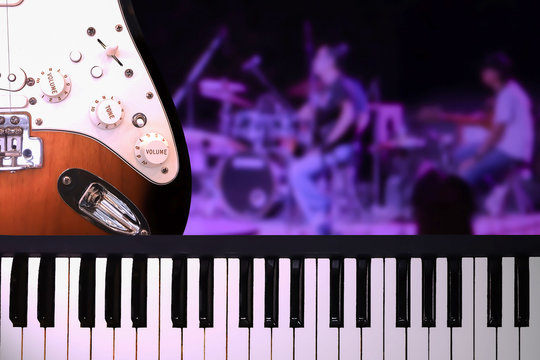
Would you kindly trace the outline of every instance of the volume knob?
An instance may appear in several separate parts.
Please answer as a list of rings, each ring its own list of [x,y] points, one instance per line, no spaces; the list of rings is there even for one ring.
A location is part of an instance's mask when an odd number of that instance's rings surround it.
[[[153,132],[144,135],[138,139],[135,145],[135,155],[138,161],[143,165],[149,167],[155,167],[161,165],[167,160],[168,156],[169,145],[166,139],[160,134]]]
[[[71,80],[68,75],[62,74],[59,69],[55,71],[51,68],[46,71],[42,71],[36,81],[39,85],[42,93],[42,97],[45,101],[53,103],[57,103],[64,100],[69,94],[71,90]]]
[[[90,109],[90,117],[92,122],[98,127],[102,129],[114,129],[120,125],[124,117],[124,109],[121,101],[112,97],[107,98],[104,95],[101,99],[95,100]]]

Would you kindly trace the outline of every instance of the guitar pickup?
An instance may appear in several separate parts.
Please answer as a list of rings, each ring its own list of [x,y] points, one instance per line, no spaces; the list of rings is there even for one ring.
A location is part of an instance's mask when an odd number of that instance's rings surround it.
[[[22,109],[27,107],[28,105],[28,101],[27,97],[20,95],[16,95],[12,94],[14,95],[0,95],[0,109],[5,109],[3,110],[12,109]]]
[[[6,0],[2,2],[0,2],[0,8],[3,7],[14,7],[19,5],[25,0]]]

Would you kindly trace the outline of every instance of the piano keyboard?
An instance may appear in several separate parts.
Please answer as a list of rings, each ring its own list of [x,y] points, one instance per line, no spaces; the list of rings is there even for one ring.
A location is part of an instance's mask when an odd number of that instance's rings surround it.
[[[0,359],[137,359],[234,360],[393,359],[487,359],[537,359],[540,352],[540,296],[540,257],[512,256],[393,257],[361,256],[273,257],[225,256],[205,257],[137,255],[122,256],[118,253],[76,256],[74,251],[58,251],[58,256],[34,256],[35,250],[28,255],[3,255],[0,268]]]
[[[18,256],[1,258],[1,312],[0,359],[339,359],[536,359],[540,350],[540,309],[529,305],[540,303],[540,283],[529,282],[530,273],[540,275],[540,258],[386,259],[231,259],[61,258],[39,258]]]

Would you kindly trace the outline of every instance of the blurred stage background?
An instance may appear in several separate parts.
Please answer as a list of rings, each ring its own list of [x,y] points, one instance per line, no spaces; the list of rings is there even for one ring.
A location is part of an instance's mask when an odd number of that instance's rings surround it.
[[[277,137],[294,134],[294,112],[306,99],[311,60],[318,45],[347,43],[349,50],[344,62],[347,73],[362,82],[370,102],[371,132],[369,142],[351,163],[333,171],[320,182],[331,200],[330,218],[335,232],[342,234],[410,234],[416,232],[411,210],[411,196],[418,169],[426,159],[446,171],[451,153],[458,143],[476,142],[486,138],[487,130],[476,127],[462,127],[446,122],[430,122],[419,119],[419,110],[435,105],[453,112],[467,112],[484,108],[491,94],[480,82],[479,70],[485,55],[494,51],[506,51],[514,61],[516,77],[527,90],[533,102],[536,125],[540,119],[540,56],[535,35],[540,33],[537,17],[540,7],[536,2],[472,0],[444,1],[407,0],[335,1],[293,1],[251,2],[235,0],[209,1],[133,0],[144,32],[172,95],[176,95],[179,113],[190,149],[194,178],[192,210],[186,234],[308,234],[313,231],[299,212],[290,188],[286,159],[281,154]],[[496,185],[505,187],[505,200],[490,208],[482,203],[475,218],[474,227],[476,234],[540,234],[540,163],[533,162]],[[190,85],[185,83],[190,73],[196,75]]]

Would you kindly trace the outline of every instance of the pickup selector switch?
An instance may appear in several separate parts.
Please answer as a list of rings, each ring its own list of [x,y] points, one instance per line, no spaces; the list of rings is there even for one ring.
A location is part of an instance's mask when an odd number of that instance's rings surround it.
[[[47,102],[53,103],[57,103],[63,101],[69,94],[72,86],[70,77],[67,75],[62,73],[61,70],[54,70],[50,68],[46,71],[42,71],[36,81],[39,85],[42,93],[42,98]]]
[[[137,160],[143,165],[149,167],[156,167],[164,163],[168,157],[169,145],[166,139],[160,134],[153,132],[144,135],[137,140],[135,146],[135,155]]]
[[[90,109],[90,118],[93,123],[98,127],[102,129],[114,129],[120,125],[124,117],[124,109],[121,101],[112,97],[106,97],[104,96],[100,99],[95,100]]]

